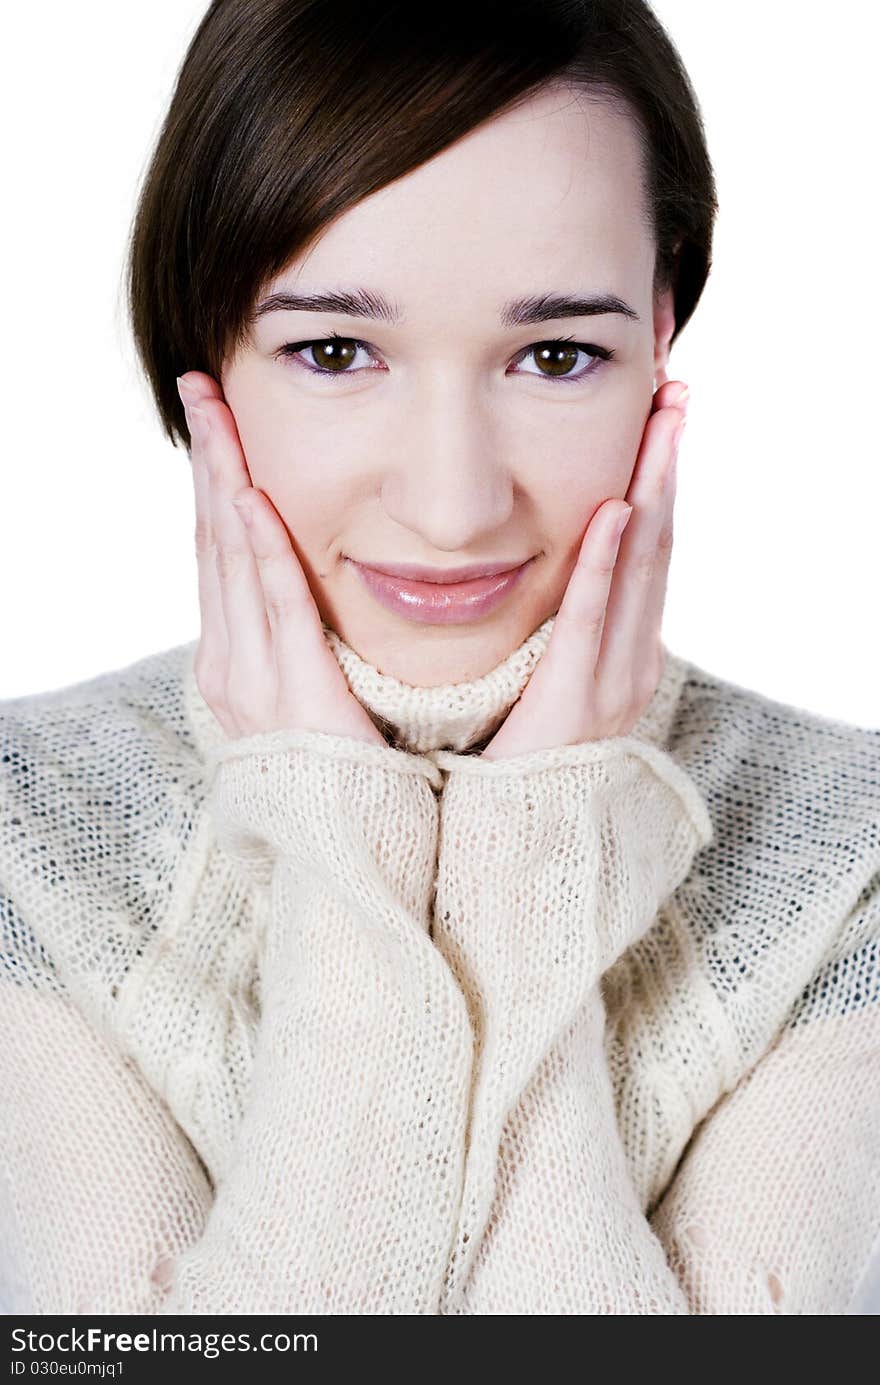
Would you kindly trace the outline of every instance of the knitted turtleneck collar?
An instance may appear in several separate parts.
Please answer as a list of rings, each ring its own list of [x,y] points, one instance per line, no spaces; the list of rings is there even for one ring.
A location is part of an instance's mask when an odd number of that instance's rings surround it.
[[[554,622],[552,615],[491,671],[472,680],[427,688],[415,687],[375,668],[361,657],[336,632],[324,625],[324,635],[338,662],[354,695],[376,720],[388,739],[399,748],[423,755],[441,748],[463,753],[476,746],[495,729],[523,691],[550,638]],[[655,695],[630,734],[661,746],[665,744],[685,676],[686,664],[664,647],[666,661]],[[184,678],[187,707],[196,740],[202,753],[226,737],[224,731],[203,698],[194,677],[193,662],[197,646],[195,641],[187,653]]]

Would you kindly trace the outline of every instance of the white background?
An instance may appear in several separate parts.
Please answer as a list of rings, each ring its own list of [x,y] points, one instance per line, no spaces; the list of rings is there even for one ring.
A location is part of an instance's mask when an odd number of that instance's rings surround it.
[[[721,200],[714,268],[696,315],[673,350],[671,373],[690,382],[693,400],[680,458],[675,542],[664,628],[668,646],[704,669],[786,702],[871,727],[880,727],[876,540],[880,485],[877,433],[871,412],[877,393],[876,53],[880,29],[876,5],[850,0],[830,10],[816,0],[706,4],[704,0],[659,0],[654,8],[677,44],[701,102]],[[199,627],[189,463],[163,438],[129,340],[122,289],[123,256],[137,192],[190,36],[207,6],[200,0],[151,0],[149,7],[95,0],[71,4],[13,7],[5,19],[4,128],[4,434],[0,698],[61,687],[197,637]]]

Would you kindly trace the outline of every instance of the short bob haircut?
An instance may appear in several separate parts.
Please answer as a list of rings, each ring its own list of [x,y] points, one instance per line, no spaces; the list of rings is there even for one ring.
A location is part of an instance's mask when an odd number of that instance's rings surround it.
[[[645,0],[485,0],[467,5],[413,5],[390,0],[213,0],[191,42],[139,193],[123,274],[135,344],[167,437],[191,446],[175,377],[199,369],[219,380],[222,366],[248,339],[260,290],[348,208],[415,169],[483,122],[531,97],[541,85],[559,83],[626,112],[635,123],[644,171],[646,229],[655,244],[654,292],[674,289],[675,339],[694,311],[709,273],[717,193],[700,110],[681,58]]]

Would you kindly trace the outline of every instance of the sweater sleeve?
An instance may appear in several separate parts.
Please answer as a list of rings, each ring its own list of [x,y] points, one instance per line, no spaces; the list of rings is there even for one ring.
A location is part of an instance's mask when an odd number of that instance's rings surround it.
[[[92,1023],[47,969],[45,984],[37,982],[26,950],[16,946],[14,953],[6,948],[0,968],[0,1044],[4,1056],[0,1084],[0,1311],[9,1314],[157,1313],[166,1295],[165,1267],[199,1235],[211,1202],[211,1186],[199,1158],[167,1108],[139,1072]],[[7,898],[0,907],[11,918],[13,907]]]
[[[730,1093],[724,1095],[695,1131],[672,1179],[650,1219],[686,1292],[691,1312],[703,1314],[875,1314],[880,1312],[880,876],[875,876],[862,894],[833,949],[793,1009],[771,1047]]]
[[[239,859],[265,892],[265,932],[261,970],[261,1012],[250,1088],[228,1173],[220,1184],[201,1238],[177,1260],[164,1313],[436,1313],[452,1233],[460,1178],[472,1045],[466,1005],[430,935],[439,812],[437,792],[443,780],[430,760],[390,747],[310,731],[273,733],[230,740],[215,748],[211,800],[219,844]]]
[[[618,956],[650,927],[659,908],[688,874],[695,853],[712,839],[708,811],[692,780],[670,754],[631,735],[494,761],[437,751],[434,761],[449,773],[442,798],[435,937],[469,1002],[477,1045],[463,1200],[443,1311],[450,1314],[688,1314],[688,1301],[639,1203],[622,1146],[603,1041],[605,1017],[600,978]]]

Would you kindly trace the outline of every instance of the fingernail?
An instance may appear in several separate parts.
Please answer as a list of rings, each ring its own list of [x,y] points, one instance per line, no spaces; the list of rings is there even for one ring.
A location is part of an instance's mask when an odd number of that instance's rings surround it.
[[[194,387],[192,383],[182,377],[177,377],[177,384],[180,397],[185,406],[191,403],[197,402],[200,396],[198,390]]]
[[[612,537],[614,541],[619,540],[623,533],[626,527],[631,515],[633,507],[628,505],[626,512],[620,514],[614,528]]]
[[[681,392],[672,402],[676,407],[680,407],[686,409],[688,405],[690,396],[689,386],[685,385],[684,389]]]

